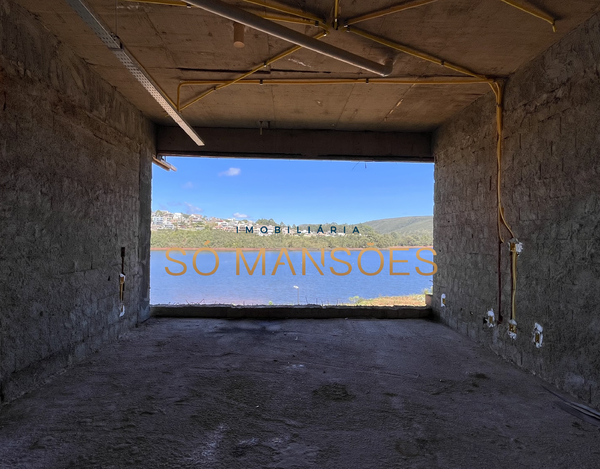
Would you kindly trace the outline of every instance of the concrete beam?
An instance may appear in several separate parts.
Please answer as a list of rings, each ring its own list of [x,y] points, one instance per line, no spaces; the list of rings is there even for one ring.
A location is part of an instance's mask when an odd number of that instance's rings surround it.
[[[349,318],[356,319],[360,318],[387,319],[421,319],[430,318],[432,311],[430,307],[395,306],[388,307],[347,306],[295,305],[273,305],[249,306],[217,305],[156,305],[151,307],[151,316],[156,317],[183,318],[247,319],[318,319]]]
[[[162,156],[188,156],[256,158],[313,159],[329,159],[391,161],[433,162],[431,147],[431,134],[425,133],[379,132],[355,131],[263,129],[261,136],[259,129],[225,128],[199,128],[195,129],[205,142],[205,146],[199,148],[179,127],[157,127],[157,155]]]

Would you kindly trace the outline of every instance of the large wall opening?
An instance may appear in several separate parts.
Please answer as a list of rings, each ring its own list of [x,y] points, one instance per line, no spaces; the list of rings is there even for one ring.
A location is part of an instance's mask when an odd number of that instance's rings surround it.
[[[178,171],[165,171],[159,166],[154,167],[152,210],[151,304],[302,305],[425,306],[425,293],[431,292],[435,269],[433,250],[433,163],[420,163],[244,159],[226,158],[168,158]]]

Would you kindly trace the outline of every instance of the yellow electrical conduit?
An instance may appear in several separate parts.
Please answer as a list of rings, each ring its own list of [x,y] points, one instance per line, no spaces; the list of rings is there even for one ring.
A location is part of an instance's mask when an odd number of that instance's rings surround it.
[[[516,268],[518,252],[517,247],[518,242],[515,237],[514,232],[506,220],[502,203],[501,185],[503,146],[503,115],[504,111],[503,104],[504,86],[496,80],[487,77],[460,66],[455,65],[438,58],[417,50],[353,27],[346,26],[348,31],[369,39],[381,44],[410,55],[439,65],[470,76],[475,78],[484,83],[488,83],[492,89],[496,97],[497,143],[497,178],[498,234],[500,242],[504,244],[504,240],[501,230],[502,225],[507,229],[511,236],[510,246],[511,254],[511,271],[512,275],[511,294],[511,319],[516,322],[516,305],[515,301],[516,293],[516,280],[517,272]],[[516,332],[516,326],[511,326]],[[500,270],[497,274],[501,275]]]
[[[497,157],[498,179],[497,193],[498,203],[498,233],[500,241],[504,242],[500,226],[504,225],[514,239],[515,235],[506,220],[501,200],[501,177],[503,146],[503,86],[498,81],[428,54],[356,28],[347,26],[348,31],[407,54],[436,64],[473,77],[480,83],[488,83],[492,89],[496,97],[497,137]]]
[[[328,27],[323,23],[318,22],[309,19],[297,17],[288,17],[281,15],[266,13],[251,12],[260,17],[274,21],[305,25],[319,27],[328,32]]]
[[[250,79],[237,81],[237,85],[326,85],[349,84],[389,84],[412,85],[424,84],[433,85],[447,85],[462,84],[466,85],[475,84],[487,84],[489,81],[473,78],[468,78],[445,76],[425,78],[406,77],[388,78],[325,78],[321,79],[317,78],[313,79],[292,78],[270,79]],[[230,80],[208,79],[203,80],[182,81],[179,86],[222,84],[231,82]]]
[[[183,1],[175,0],[123,0],[128,2],[137,3],[145,3],[161,5],[174,6],[182,6],[186,7],[189,5]]]
[[[500,175],[501,171],[503,120],[503,87],[495,80],[462,67],[451,63],[415,49],[353,27],[346,26],[348,31],[407,54],[436,64],[478,79],[480,83],[488,83],[496,95],[497,134],[498,134],[497,154],[498,166],[498,213],[499,220],[508,230],[514,238],[514,234],[505,219],[501,202]],[[502,243],[504,241],[499,228],[499,236]]]
[[[405,2],[401,4],[390,7],[363,15],[348,19],[345,21],[345,25],[350,25],[384,16],[395,13],[437,2],[439,0],[412,0],[414,1]]]
[[[442,76],[433,78],[367,78],[327,79],[253,79],[220,80],[214,79],[183,81],[179,83],[177,94],[177,106],[179,110],[183,110],[191,105],[207,96],[214,91],[233,84],[244,85],[329,85],[352,84],[376,84],[399,85],[462,85],[485,84],[489,81],[475,78],[447,77]],[[197,97],[193,100],[183,106],[179,107],[181,90],[185,86],[199,86],[202,85],[218,85]],[[249,71],[245,76],[251,75]]]
[[[378,43],[407,54],[436,64],[447,68],[485,81],[492,84],[494,80],[480,74],[471,71],[465,68],[451,63],[415,49],[398,43],[394,41],[381,37],[354,27],[346,26],[347,31],[366,38]]]
[[[507,229],[511,236],[511,238],[515,238],[513,231],[507,222],[504,215],[504,209],[502,204],[501,191],[502,157],[503,159],[503,114],[504,110],[503,105],[504,85],[497,82],[495,82],[490,84],[495,94],[496,98],[497,131],[497,169],[498,175],[497,182],[498,218],[498,235],[501,242],[504,243],[504,241],[501,230],[502,224]]]
[[[399,12],[427,5],[438,1],[440,0],[413,0],[380,10],[348,19],[345,21],[345,25],[352,25],[361,22],[385,16]],[[499,0],[505,3],[537,18],[547,22],[552,26],[554,32],[556,32],[556,19],[544,12],[523,3],[512,0]]]
[[[299,10],[293,10],[294,13],[289,12],[287,13],[293,16],[286,16],[269,13],[253,12],[252,13],[263,18],[274,21],[320,27],[327,31],[329,29],[324,20],[308,13],[304,13]],[[185,1],[175,0],[123,0],[134,3],[145,3],[161,5],[186,7],[190,6]],[[256,3],[251,1],[248,3]],[[261,6],[265,6],[262,2]],[[275,9],[282,11],[277,8],[272,8]]]
[[[513,0],[500,0],[500,1],[531,15],[547,22],[551,25],[554,32],[557,32],[556,25],[556,19],[552,17],[546,13],[535,9],[529,6]]]
[[[264,0],[242,0],[244,2],[264,7],[265,8],[274,10],[294,16],[307,19],[312,20],[322,26],[326,25],[326,21],[324,19],[317,16],[311,13],[305,12],[302,10],[291,7],[275,2],[268,2]]]
[[[249,3],[288,14],[296,17],[303,21],[296,20],[286,17],[275,17],[267,14],[259,15],[267,19],[278,21],[302,24],[309,24],[321,27],[327,30],[327,25],[324,19],[302,10],[277,3],[269,3],[264,0],[241,0]],[[346,20],[344,25],[352,25],[361,22],[433,3],[440,0],[414,0]],[[512,0],[499,0],[504,3],[520,10],[537,18],[547,22],[552,26],[554,32],[556,32],[556,19],[544,12],[523,3]],[[173,6],[190,6],[185,1],[177,0],[123,0],[128,2],[145,3]],[[336,30],[339,23],[339,0],[335,0],[334,13],[334,26]]]
[[[247,77],[275,62],[293,53],[302,48],[303,47],[298,45],[293,47],[262,63],[256,66],[249,71],[232,80],[226,82],[218,85],[211,89],[206,91],[182,106],[180,102],[180,91],[182,86],[181,82],[178,87],[177,94],[177,110],[180,112],[195,103],[199,101],[213,92],[235,84]],[[322,32],[312,37],[315,39],[319,39],[325,36],[326,32]]]
[[[504,111],[503,103],[504,99],[504,83],[494,82],[491,86],[495,94],[496,98],[497,132],[497,195],[498,217],[498,235],[500,243],[504,244],[504,239],[502,233],[502,225],[506,228],[511,235],[511,239],[509,243],[511,256],[511,319],[513,323],[509,323],[509,330],[516,335],[516,300],[517,278],[517,260],[519,253],[517,249],[518,242],[512,229],[506,220],[504,213],[504,208],[502,202],[501,185],[502,169],[503,147],[503,135],[504,121],[503,117]],[[499,277],[501,273],[499,270]]]

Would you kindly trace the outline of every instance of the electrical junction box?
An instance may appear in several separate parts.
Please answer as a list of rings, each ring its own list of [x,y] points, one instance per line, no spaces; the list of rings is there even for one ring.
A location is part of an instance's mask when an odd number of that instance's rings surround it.
[[[486,315],[485,320],[486,325],[491,328],[495,327],[496,323],[496,321],[495,314],[493,310],[489,310]]]
[[[509,327],[508,333],[509,337],[513,339],[514,341],[517,337],[517,322],[514,320],[512,319],[508,321]]]
[[[536,323],[535,324],[533,332],[533,341],[537,348],[541,348],[543,343],[543,328],[540,324]]]

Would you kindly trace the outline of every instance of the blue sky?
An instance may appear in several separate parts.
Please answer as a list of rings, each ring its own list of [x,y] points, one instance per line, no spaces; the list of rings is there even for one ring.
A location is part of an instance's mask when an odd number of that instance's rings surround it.
[[[177,167],[177,172],[167,172],[153,164],[152,197],[152,210],[167,210],[171,212],[193,213],[224,218],[236,217],[249,219],[270,218],[290,224],[338,222],[353,224],[382,218],[433,215],[433,163],[362,163],[343,161],[323,161],[170,157],[168,161]]]

